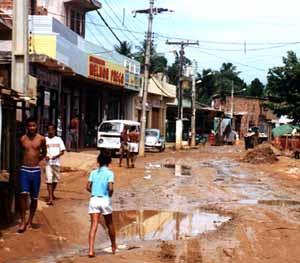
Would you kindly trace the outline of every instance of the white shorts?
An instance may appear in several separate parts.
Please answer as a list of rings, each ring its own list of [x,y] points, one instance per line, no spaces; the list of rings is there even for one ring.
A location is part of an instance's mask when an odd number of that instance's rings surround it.
[[[139,148],[139,144],[138,143],[130,142],[128,144],[128,148],[129,152],[134,153],[138,153]]]
[[[46,183],[57,183],[60,179],[60,166],[54,165],[46,165],[45,168],[46,179]]]
[[[107,198],[99,197],[93,196],[95,197],[91,197],[89,203],[88,213],[91,214],[99,213],[103,215],[108,215],[112,213],[112,202],[111,198]]]

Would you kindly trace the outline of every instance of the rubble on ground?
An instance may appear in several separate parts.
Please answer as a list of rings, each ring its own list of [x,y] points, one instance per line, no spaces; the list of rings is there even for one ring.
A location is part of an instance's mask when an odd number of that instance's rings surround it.
[[[272,163],[274,163],[279,160],[278,159],[274,151],[270,145],[266,144],[261,144],[263,145],[260,145],[251,150],[250,149],[242,159],[243,162],[245,162],[253,164]]]

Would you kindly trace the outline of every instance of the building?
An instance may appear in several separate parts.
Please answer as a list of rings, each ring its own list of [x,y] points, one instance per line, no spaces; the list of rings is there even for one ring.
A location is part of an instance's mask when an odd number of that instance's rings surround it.
[[[174,102],[176,95],[176,86],[168,83],[167,78],[163,73],[159,73],[155,74],[152,74],[149,79],[148,94],[147,98],[146,111],[146,128],[154,128],[159,129],[162,136],[166,136],[167,114],[167,110],[168,104]],[[140,95],[136,97],[136,103],[135,120],[140,121],[142,112],[142,98],[143,90],[141,90]]]
[[[2,0],[0,4],[0,126],[1,153],[6,153],[0,155],[0,219],[4,218],[1,213],[6,214],[13,198],[16,181],[18,157],[17,140],[24,131],[23,123],[18,121],[32,115],[38,118],[39,130],[44,135],[48,123],[56,123],[58,132],[66,142],[68,138],[68,128],[72,114],[78,113],[80,121],[80,147],[93,146],[97,137],[95,128],[102,120],[118,118],[134,119],[135,114],[134,97],[138,95],[140,90],[140,63],[115,52],[108,51],[102,46],[89,42],[85,38],[86,23],[85,19],[88,12],[101,8],[100,2],[95,0],[30,0],[29,33],[29,81],[26,99],[19,97],[11,88],[11,64],[13,0]],[[27,101],[30,96],[31,100]]]
[[[37,116],[40,132],[45,133],[48,122],[56,124],[59,132],[66,141],[68,137],[68,127],[73,114],[78,114],[80,121],[80,147],[93,146],[95,142],[96,128],[102,120],[113,119],[134,119],[134,97],[140,92],[140,64],[136,61],[121,55],[113,51],[109,51],[100,45],[89,42],[85,39],[86,23],[86,13],[101,8],[101,4],[95,0],[50,0],[46,1],[36,0],[31,7],[33,15],[29,16],[29,41],[30,63],[30,73],[37,81],[37,90],[30,93],[36,94],[36,107],[27,108],[26,115],[32,115]],[[7,7],[6,12],[9,12]]]
[[[231,111],[233,106],[233,128],[237,131],[242,138],[246,134],[249,128],[254,127],[258,127],[267,134],[269,134],[272,128],[271,121],[278,118],[270,109],[268,109],[265,105],[266,100],[258,98],[238,96],[234,96],[233,103],[231,96],[226,96],[225,100],[222,100],[219,96],[215,96],[212,102],[212,107],[219,110],[224,111],[226,116],[231,116]]]

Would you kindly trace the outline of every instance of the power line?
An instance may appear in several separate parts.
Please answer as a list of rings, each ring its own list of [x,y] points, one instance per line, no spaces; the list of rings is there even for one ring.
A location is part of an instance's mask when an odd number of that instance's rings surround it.
[[[111,32],[113,35],[117,40],[120,44],[121,46],[122,44],[122,42],[118,37],[113,30],[106,21],[99,11],[100,10],[96,10],[96,11],[98,15],[107,27]]]
[[[189,42],[197,41],[201,44],[202,43],[210,44],[223,45],[237,45],[244,46],[245,42],[237,42],[227,41],[229,42],[223,41],[201,40],[190,39],[176,36],[168,35],[161,33],[154,33],[154,34],[157,38],[166,39],[170,39],[186,41],[191,41]],[[284,46],[285,45],[293,45],[300,44],[300,41],[275,42],[246,42],[247,45],[268,45],[272,48],[280,48],[280,45]],[[131,33],[144,35],[146,33],[144,32],[119,27],[115,27],[111,26],[110,28],[115,30],[122,31],[130,32]],[[101,27],[106,27],[105,25],[97,24],[99,23],[89,22],[87,21],[88,24],[92,24]],[[49,14],[58,15],[56,16],[66,17],[65,15],[57,14],[59,13],[50,12],[48,11]],[[264,48],[253,48],[253,51],[262,50],[268,49],[269,48],[262,49]],[[219,50],[221,51],[225,51],[223,50],[231,51],[227,49]],[[277,45],[279,46],[277,47],[273,47],[271,46]],[[248,49],[246,50],[250,50],[252,49]],[[75,20],[77,20],[76,17]]]
[[[106,4],[110,9],[119,22],[122,24],[122,21],[111,6],[109,4],[106,0],[104,0]],[[124,28],[128,30],[128,31],[139,44],[140,40],[131,32],[130,31],[126,26],[123,26]],[[121,31],[124,32],[126,31]]]
[[[242,63],[228,59],[224,57],[220,56],[207,52],[199,50],[198,52],[202,53],[207,55],[216,57],[216,58],[224,60],[228,62],[232,62],[234,64],[240,65],[246,67],[258,70],[258,71],[262,71],[265,72],[265,70],[254,66],[252,66]]]

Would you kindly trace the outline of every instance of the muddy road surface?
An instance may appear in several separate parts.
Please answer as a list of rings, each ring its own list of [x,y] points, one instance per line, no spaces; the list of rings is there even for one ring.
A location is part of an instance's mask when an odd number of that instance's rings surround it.
[[[15,225],[2,229],[0,235],[0,262],[105,262],[109,263],[126,262],[186,262],[190,263],[263,262],[300,262],[300,161],[280,156],[278,162],[271,164],[266,163],[258,165],[240,162],[245,153],[241,146],[232,146],[212,147],[208,146],[199,149],[177,152],[168,149],[163,153],[149,153],[143,158],[139,158],[135,169],[119,168],[115,159],[111,167],[116,174],[115,193],[113,197],[114,217],[117,233],[118,251],[115,255],[111,254],[109,241],[105,228],[100,227],[96,240],[96,258],[87,259],[87,238],[89,227],[89,218],[87,213],[88,195],[85,189],[88,173],[96,164],[96,151],[77,153],[67,153],[63,160],[63,165],[70,168],[63,170],[62,179],[58,187],[56,204],[50,207],[46,206],[46,188],[43,184],[35,228],[22,234],[17,234]]]

